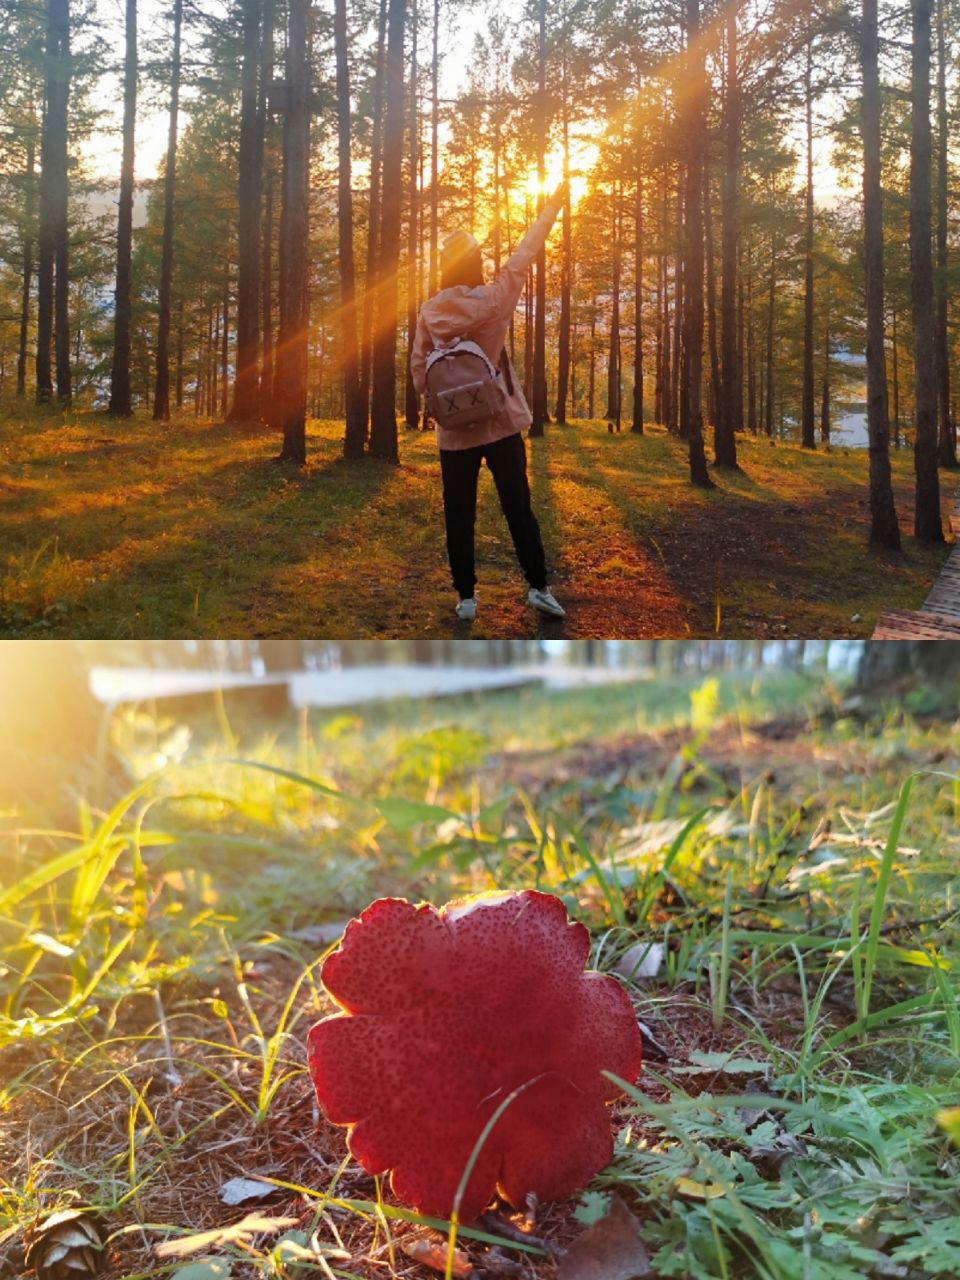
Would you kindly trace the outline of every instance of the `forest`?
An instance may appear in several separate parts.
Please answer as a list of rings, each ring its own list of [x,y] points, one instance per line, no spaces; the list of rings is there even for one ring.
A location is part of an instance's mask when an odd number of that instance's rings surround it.
[[[957,10],[944,0],[914,0],[908,8],[780,0],[638,4],[630,0],[531,0],[522,8],[403,0],[337,0],[332,9],[302,0],[175,0],[171,7],[126,0],[122,11],[99,0],[5,1],[0,62],[0,398],[51,410],[82,405],[118,418],[209,417],[282,438],[281,458],[305,461],[308,418],[343,419],[343,455],[399,460],[404,433],[426,425],[406,364],[419,305],[438,288],[438,244],[455,227],[472,231],[496,273],[559,181],[567,182],[564,206],[546,252],[540,252],[510,326],[509,347],[533,410],[532,437],[571,421],[603,419],[610,433],[664,430],[685,443],[693,485],[711,487],[717,468],[736,468],[745,435],[820,450],[840,440],[844,418],[855,418],[869,453],[869,541],[898,549],[902,532],[891,483],[891,451],[913,451],[913,533],[923,543],[944,541],[938,469],[955,468],[958,361],[954,288]]]

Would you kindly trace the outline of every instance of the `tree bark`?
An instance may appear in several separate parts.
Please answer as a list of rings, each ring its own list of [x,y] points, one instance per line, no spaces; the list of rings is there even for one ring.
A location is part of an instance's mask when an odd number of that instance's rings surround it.
[[[175,0],[173,16],[174,23],[168,137],[164,183],[164,204],[158,310],[157,361],[153,416],[154,421],[169,421],[169,340],[173,267],[174,209],[181,61],[183,0]]]
[[[546,293],[546,249],[542,246],[536,257],[536,275],[531,410],[532,422],[528,432],[531,437],[542,436],[548,418],[545,355]],[[538,186],[536,213],[538,218],[543,209],[545,200],[545,166],[547,139],[546,63],[546,0],[538,0],[538,80],[537,103],[538,141]]]
[[[686,63],[686,185],[683,226],[684,247],[683,268],[683,347],[681,413],[681,434],[688,440],[691,483],[701,487],[713,487],[707,468],[703,439],[702,404],[702,372],[704,305],[703,290],[704,281],[702,206],[706,131],[706,113],[707,88],[703,48],[700,38],[699,0],[685,0],[687,48]]]
[[[364,441],[367,442],[371,387],[374,324],[377,298],[382,166],[383,95],[387,32],[387,0],[380,0],[374,86],[373,94],[367,238],[364,283],[364,294],[361,321],[360,391],[364,414]]]
[[[904,683],[912,687],[926,680],[945,694],[944,708],[951,716],[956,714],[955,677],[960,661],[960,641],[900,641],[868,642],[863,647],[857,674],[858,691],[878,695],[890,694],[892,681],[897,681],[896,697],[902,696]]]
[[[111,385],[108,413],[111,417],[124,418],[132,415],[130,376],[131,323],[132,215],[133,211],[135,126],[138,74],[137,0],[126,0],[125,15],[124,100],[122,134],[122,153],[117,228],[114,334]]]
[[[70,340],[69,331],[68,134],[68,107],[71,73],[69,0],[47,0],[45,94],[41,143],[41,166],[39,200],[37,351],[37,400],[42,403],[54,399],[50,348],[55,347],[57,396],[62,403],[69,404],[71,399]]]
[[[557,395],[555,417],[557,423],[566,423],[570,376],[572,263],[572,248],[571,201],[569,187],[570,170],[569,161],[569,106],[567,92],[566,33],[565,24],[563,40],[562,94],[563,174],[565,185],[563,212],[560,313],[559,319]]]
[[[261,59],[261,17],[259,0],[243,0],[242,11],[241,113],[238,163],[238,223],[237,346],[233,396],[229,419],[234,422],[253,425],[259,421],[260,355],[260,247],[264,136],[264,123],[260,108],[257,82]]]
[[[308,304],[307,271],[309,237],[308,194],[309,122],[308,0],[288,0],[288,35],[285,65],[286,79],[282,140],[283,159],[279,267],[279,321],[275,365],[272,426],[284,435],[278,459],[301,465],[306,461],[306,405]]]
[[[410,72],[409,139],[408,237],[407,248],[407,358],[405,362],[405,420],[408,429],[415,430],[419,425],[419,398],[413,384],[410,362],[417,322],[417,280],[418,272],[417,251],[419,151],[418,70],[417,44],[418,26],[417,0],[411,0],[411,61]]]
[[[31,286],[34,268],[34,220],[36,212],[35,138],[32,130],[26,142],[25,192],[24,197],[24,227],[22,239],[22,250],[23,254],[20,315],[16,385],[17,398],[25,398],[27,358],[30,316]],[[35,125],[35,118],[31,110],[31,131]]]
[[[384,123],[382,189],[378,263],[376,325],[372,356],[372,395],[370,453],[392,462],[399,462],[395,397],[398,311],[398,275],[400,246],[404,93],[403,47],[406,0],[389,0],[385,89],[386,106]]]
[[[433,9],[431,72],[431,138],[429,264],[428,293],[430,297],[437,291],[439,278],[438,237],[439,194],[438,189],[439,157],[439,44],[440,0],[434,0]]]
[[[900,532],[893,497],[889,456],[889,430],[884,338],[884,267],[882,215],[879,44],[877,0],[862,0],[862,17],[860,46],[863,87],[861,106],[863,146],[863,200],[866,330],[867,414],[868,423],[871,524],[870,543],[893,549],[900,549]]]
[[[272,124],[267,111],[267,91],[273,77],[274,53],[273,46],[274,24],[274,0],[263,0],[260,78],[258,106],[263,143],[262,182],[264,190],[260,262],[261,365],[259,382],[258,409],[260,419],[265,422],[272,420],[273,368],[273,250],[274,159],[275,149],[272,136]]]
[[[938,152],[937,177],[937,227],[936,231],[937,257],[935,282],[937,379],[938,383],[938,453],[940,465],[947,468],[957,468],[956,427],[951,414],[948,326],[948,142],[949,120],[947,106],[946,75],[947,62],[944,23],[945,0],[937,0],[937,130]]]
[[[737,345],[737,320],[738,214],[742,106],[738,62],[738,3],[733,0],[727,7],[726,26],[726,77],[724,105],[723,140],[724,163],[721,186],[721,247],[722,269],[721,298],[721,388],[715,432],[715,458],[718,466],[737,467],[736,439],[735,430],[738,419],[737,404],[743,399]]]
[[[351,107],[346,12],[346,0],[334,0],[334,35],[336,74],[338,160],[338,253],[340,284],[340,329],[345,416],[344,457],[359,458],[363,455],[365,441],[366,411],[362,400],[358,374],[358,362],[351,148]]]
[[[642,318],[643,282],[643,188],[639,130],[636,145],[635,201],[634,208],[634,341],[633,390],[631,434],[644,434],[643,367]]]
[[[806,137],[805,241],[804,248],[804,304],[803,371],[801,405],[801,443],[804,448],[812,449],[816,447],[814,414],[814,225],[812,90],[812,38],[807,41],[804,80]]]
[[[612,188],[612,234],[613,252],[611,298],[611,317],[608,354],[606,419],[614,424],[618,433],[621,426],[620,345],[620,288],[621,266],[620,209],[620,189],[616,180]]]
[[[911,87],[910,245],[915,384],[915,535],[921,541],[930,543],[943,542],[937,451],[937,379],[934,328],[934,286],[931,244],[932,216],[931,204],[932,140],[930,121],[930,72],[932,0],[911,0],[912,33]]]

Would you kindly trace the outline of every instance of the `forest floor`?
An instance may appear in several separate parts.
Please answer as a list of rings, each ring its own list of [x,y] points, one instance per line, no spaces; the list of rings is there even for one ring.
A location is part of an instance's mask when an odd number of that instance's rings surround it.
[[[468,890],[536,887],[557,893],[591,931],[591,967],[615,973],[629,945],[654,942],[662,949],[646,976],[621,977],[649,1036],[637,1096],[615,1105],[615,1160],[578,1199],[540,1206],[533,1233],[497,1249],[462,1231],[457,1277],[558,1280],[556,1256],[619,1196],[639,1223],[639,1236],[601,1230],[585,1248],[590,1266],[559,1272],[571,1280],[649,1275],[692,1280],[925,1280],[960,1275],[960,1095],[956,869],[960,756],[951,723],[926,716],[923,690],[864,719],[827,681],[776,674],[647,680],[609,690],[551,693],[535,690],[249,721],[151,719],[140,711],[115,716],[112,741],[138,785],[109,812],[90,796],[80,806],[78,831],[38,829],[35,814],[0,814],[0,1276],[23,1277],[24,1229],[68,1204],[96,1210],[111,1275],[196,1280],[430,1280],[422,1250],[444,1259],[444,1223],[434,1232],[348,1157],[342,1130],[319,1117],[302,1056],[305,1029],[332,1007],[317,979],[318,957],[351,915],[382,893],[440,902]],[[227,1184],[236,1177],[261,1179],[231,1205]],[[504,1209],[496,1236],[524,1224]]]
[[[488,473],[481,477],[477,533],[479,614],[473,626],[455,620],[444,543],[438,458],[432,435],[403,433],[399,468],[370,459],[348,464],[340,457],[341,422],[311,422],[305,469],[271,463],[274,440],[213,421],[181,420],[161,428],[140,419],[123,424],[78,412],[67,419],[0,417],[0,635],[101,638],[234,636],[643,638],[660,636],[819,637],[868,636],[883,608],[919,608],[943,562],[946,549],[922,547],[912,539],[913,464],[909,450],[893,455],[894,482],[905,547],[900,555],[868,551],[867,453],[862,450],[803,451],[792,445],[742,438],[740,472],[713,471],[717,488],[704,492],[689,485],[685,447],[657,426],[642,437],[609,434],[603,422],[576,422],[528,443],[535,509],[543,530],[554,590],[567,610],[566,621],[549,620],[531,611]],[[953,501],[954,477],[943,480],[945,510]]]

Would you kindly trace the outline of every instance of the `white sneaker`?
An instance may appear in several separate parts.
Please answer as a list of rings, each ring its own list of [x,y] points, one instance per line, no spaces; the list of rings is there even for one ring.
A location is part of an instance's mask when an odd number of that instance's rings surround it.
[[[459,601],[456,607],[456,614],[459,619],[467,621],[472,621],[476,619],[477,605],[476,597],[470,597]]]
[[[561,618],[565,617],[565,611],[552,594],[548,588],[538,589],[531,588],[528,594],[527,600],[530,605],[542,612],[551,616]]]

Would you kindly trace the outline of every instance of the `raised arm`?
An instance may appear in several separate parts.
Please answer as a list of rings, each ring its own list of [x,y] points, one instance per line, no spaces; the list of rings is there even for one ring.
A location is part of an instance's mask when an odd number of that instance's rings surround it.
[[[523,289],[528,270],[545,242],[563,203],[564,191],[562,185],[547,200],[541,213],[502,268],[495,281],[490,287],[494,307],[501,318],[508,319],[516,306]]]

